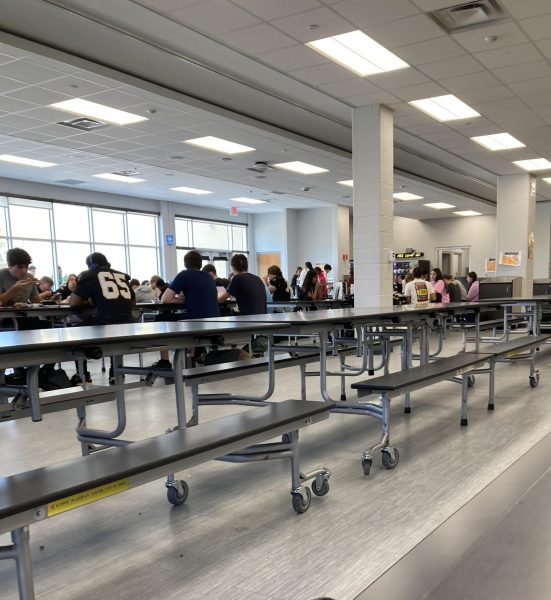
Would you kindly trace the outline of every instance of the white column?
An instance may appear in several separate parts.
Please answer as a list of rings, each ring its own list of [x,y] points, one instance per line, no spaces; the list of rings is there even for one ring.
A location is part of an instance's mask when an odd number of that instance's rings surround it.
[[[551,203],[547,202],[536,202],[535,233],[534,262],[534,279],[550,278],[551,249]]]
[[[175,234],[175,203],[164,201],[160,201],[160,238],[161,260],[161,271],[159,274],[166,280],[172,280],[178,272],[184,268],[183,265],[177,265],[176,240],[173,245],[166,244],[166,234]]]
[[[331,276],[335,282],[342,281],[348,273],[348,269],[350,256],[350,211],[349,207],[340,205],[334,205],[332,212],[332,255],[329,261],[332,267],[332,271]]]
[[[533,278],[534,260],[528,258],[528,242],[529,236],[535,236],[535,212],[536,180],[531,174],[521,174],[517,175],[507,175],[498,177],[497,192],[497,218],[496,222],[497,236],[497,263],[496,276],[522,277],[522,295],[531,295],[533,288]],[[501,252],[516,252],[521,251],[521,265],[517,267],[513,266],[499,265],[499,257]]]
[[[355,307],[363,308],[378,306],[388,306],[392,304],[392,268],[389,255],[393,242],[393,115],[389,108],[379,105],[370,105],[354,109],[352,122],[353,126],[354,236],[353,244],[354,254]]]

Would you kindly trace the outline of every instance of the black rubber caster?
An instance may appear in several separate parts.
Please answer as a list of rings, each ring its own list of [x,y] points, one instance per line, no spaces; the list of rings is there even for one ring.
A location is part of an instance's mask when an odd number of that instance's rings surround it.
[[[185,481],[179,480],[182,487],[182,492],[180,493],[176,487],[172,486],[167,488],[167,496],[168,502],[176,506],[184,504],[189,494],[189,487]]]
[[[397,465],[399,461],[399,453],[397,449],[392,447],[388,447],[390,448],[383,449],[381,457],[383,466],[387,469],[394,469]]]
[[[312,485],[312,492],[317,496],[322,497],[320,496],[325,496],[329,491],[329,482],[327,479],[323,478],[321,485],[321,487],[318,487],[318,482],[317,478],[313,480]]]
[[[302,514],[306,512],[310,506],[311,500],[311,493],[309,488],[305,487],[304,490],[306,497],[306,499],[303,498],[302,494],[298,493],[292,493],[292,507],[298,514]]]

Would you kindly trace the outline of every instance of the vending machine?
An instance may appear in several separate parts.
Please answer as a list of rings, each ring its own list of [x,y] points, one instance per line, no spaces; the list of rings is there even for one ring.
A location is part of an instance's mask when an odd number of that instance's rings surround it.
[[[410,271],[415,267],[419,267],[422,271],[426,271],[430,273],[430,261],[423,258],[425,253],[412,250],[410,251],[394,253],[395,260],[393,263],[393,271],[394,275],[399,275],[403,278]]]

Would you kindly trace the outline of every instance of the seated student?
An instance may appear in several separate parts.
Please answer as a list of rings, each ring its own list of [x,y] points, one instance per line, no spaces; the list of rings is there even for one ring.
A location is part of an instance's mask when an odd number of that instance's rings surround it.
[[[431,283],[423,279],[421,270],[419,267],[415,267],[412,272],[413,279],[407,282],[404,289],[404,295],[406,298],[406,303],[417,305],[427,305],[429,301],[434,301],[435,295]],[[408,278],[406,275],[406,282]]]
[[[220,316],[220,311],[218,303],[217,290],[214,280],[207,271],[201,270],[202,256],[199,252],[193,250],[186,253],[184,257],[185,270],[179,272],[172,282],[165,290],[161,298],[161,304],[183,304],[187,312],[187,318],[192,319],[215,317]],[[172,368],[167,351],[162,351],[160,360],[151,365],[156,368]]]
[[[55,293],[58,294],[62,304],[68,304],[68,299],[72,292],[76,289],[77,281],[77,274],[72,273],[67,276],[65,284],[59,287]]]
[[[458,285],[454,283],[452,275],[448,274],[444,274],[443,277],[448,295],[450,303],[453,302],[461,302],[461,291]]]
[[[157,286],[157,282],[160,280],[162,281],[161,277],[158,275],[152,275],[149,282],[152,289],[153,289],[158,300],[162,294],[160,290]]]
[[[442,274],[441,270],[438,268],[434,268],[431,273],[432,286],[435,296],[434,302],[438,302],[444,304],[448,304],[450,300]]]
[[[91,305],[95,307],[95,314],[86,319],[82,324],[89,325],[121,324],[134,322],[132,309],[135,304],[135,296],[130,284],[130,279],[129,275],[111,268],[111,265],[103,253],[94,252],[85,259],[88,269],[79,275],[76,288],[69,298],[69,305],[74,308]],[[84,360],[84,367],[86,382],[91,382],[90,374],[87,370],[87,364]],[[112,362],[109,372],[109,383],[114,383],[114,376]],[[73,379],[73,384],[78,384],[80,379],[78,372]]]
[[[226,291],[218,294],[218,302],[223,303],[231,297],[236,298],[239,313],[243,315],[266,314],[267,310],[266,287],[263,281],[257,276],[247,272],[248,268],[248,258],[243,254],[234,254],[231,259],[232,276],[230,280]]]
[[[302,286],[299,293],[299,300],[304,301],[315,300],[319,300],[323,299],[322,296],[321,286],[318,279],[318,273],[314,270],[309,270],[306,275]]]
[[[469,285],[467,294],[467,298],[469,302],[478,302],[479,298],[480,283],[478,280],[476,272],[473,271],[468,273],[467,280]]]
[[[202,270],[208,273],[214,279],[216,287],[222,287],[226,288],[228,284],[228,279],[218,277],[217,272],[215,266],[209,263],[202,268]]]
[[[452,283],[453,283],[459,287],[461,296],[461,301],[466,302],[467,300],[467,291],[465,288],[464,284],[458,279],[453,279]]]
[[[318,276],[318,280],[320,287],[320,291],[321,299],[327,298],[328,294],[328,289],[326,276],[324,270],[317,266],[314,269]]]
[[[130,283],[135,295],[137,303],[153,303],[157,301],[157,297],[154,291],[148,283],[144,285],[140,283],[138,279],[132,278]]]
[[[269,290],[272,296],[272,300],[276,302],[290,300],[291,295],[289,286],[280,269],[277,265],[273,265],[268,268],[267,273],[266,281]]]
[[[41,300],[49,300],[56,301],[60,296],[52,291],[52,288],[54,284],[53,280],[49,276],[44,276],[40,278],[37,284],[39,295]]]

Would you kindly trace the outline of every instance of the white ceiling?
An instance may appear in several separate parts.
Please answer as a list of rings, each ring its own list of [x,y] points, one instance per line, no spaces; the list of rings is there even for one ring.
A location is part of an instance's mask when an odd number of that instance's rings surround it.
[[[310,101],[328,97],[350,107],[381,101],[394,109],[397,133],[404,132],[449,157],[494,176],[522,172],[510,161],[543,156],[551,160],[551,5],[549,0],[500,0],[512,17],[506,22],[449,36],[422,11],[457,4],[448,0],[323,1],[301,0],[121,0],[116,4],[106,1],[65,0],[62,5],[154,43],[157,28],[165,24],[164,46],[183,47],[192,29],[219,48],[218,68],[235,57],[232,75],[255,82],[256,71],[239,69],[239,57],[269,68],[275,80],[291,82],[277,91],[288,98],[296,81],[311,91]],[[0,176],[52,183],[65,179],[83,180],[82,188],[228,208],[230,197],[248,195],[270,199],[270,204],[245,210],[261,211],[338,203],[351,205],[350,190],[335,183],[352,177],[350,157],[344,152],[208,111],[122,82],[5,44],[0,47],[0,153],[16,154],[59,162],[59,167],[39,170],[0,164]],[[407,70],[361,78],[305,47],[303,42],[360,28],[413,66]],[[110,126],[91,133],[78,132],[55,124],[70,117],[47,107],[50,103],[77,96],[147,116],[149,121],[125,127]],[[421,218],[440,217],[442,212],[419,207],[425,201],[448,201],[461,210],[494,211],[493,207],[412,178],[396,177],[395,187],[425,196],[423,202],[396,203],[396,214]],[[453,92],[482,114],[480,118],[441,124],[410,106],[406,101]],[[204,135],[214,135],[252,146],[258,150],[223,161],[218,154],[184,145],[181,140]],[[331,170],[327,173],[308,177],[270,170],[263,180],[247,169],[256,161],[280,162],[299,159]],[[506,131],[523,141],[527,148],[495,154],[471,142],[468,137]],[[137,169],[148,182],[131,186],[94,179],[94,173]],[[167,190],[180,185],[210,189],[215,193],[198,199]],[[551,185],[538,183],[539,199],[551,199]],[[483,40],[489,35],[498,37],[492,45]],[[93,45],[87,44],[87,54],[94,53]]]

